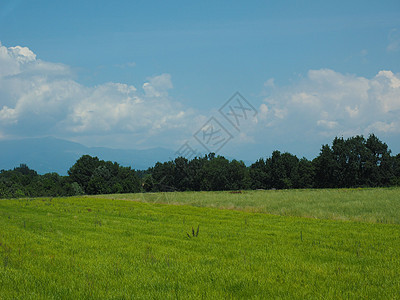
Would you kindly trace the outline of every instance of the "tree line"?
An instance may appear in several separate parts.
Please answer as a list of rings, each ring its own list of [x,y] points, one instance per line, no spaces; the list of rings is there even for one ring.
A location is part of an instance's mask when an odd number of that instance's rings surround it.
[[[68,176],[61,176],[56,173],[50,173],[41,175],[24,164],[12,170],[0,170],[0,198],[48,196],[69,196],[87,194],[91,195],[96,194],[177,191],[209,191],[259,189],[325,188],[373,187],[394,186],[400,186],[400,154],[392,155],[386,143],[378,139],[375,135],[371,134],[367,139],[362,136],[357,136],[345,139],[337,136],[330,145],[323,145],[318,156],[311,161],[286,152],[274,151],[270,157],[259,159],[250,166],[246,166],[243,161],[229,160],[222,156],[211,153],[202,157],[196,157],[190,160],[180,157],[163,163],[159,162],[149,169],[136,171],[128,167],[120,166],[117,162],[103,161],[98,158],[87,155],[82,156],[68,171]]]

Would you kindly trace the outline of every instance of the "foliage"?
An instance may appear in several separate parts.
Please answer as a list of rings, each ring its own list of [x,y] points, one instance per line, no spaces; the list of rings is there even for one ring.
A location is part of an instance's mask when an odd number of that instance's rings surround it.
[[[203,157],[196,157],[190,161],[181,157],[174,160],[162,163],[158,163],[146,172],[152,175],[151,189],[145,191],[208,191],[231,190],[262,189],[323,188],[376,187],[399,185],[400,179],[400,156],[392,157],[387,145],[379,140],[373,133],[366,139],[362,136],[357,136],[346,139],[342,138],[334,138],[331,148],[328,144],[322,146],[320,154],[312,161],[305,158],[298,159],[295,155],[286,152],[274,151],[270,157],[260,159],[247,168],[243,162],[234,160],[230,161],[221,156],[216,156],[213,152]]]
[[[60,176],[55,173],[51,173],[40,175],[23,164],[19,167],[8,171],[2,170],[0,173],[0,198],[11,198],[49,196],[70,196],[86,194],[132,193],[141,191],[141,182],[134,170],[129,167],[123,167],[115,163],[103,161],[85,154],[71,168],[68,172],[69,176]]]
[[[141,189],[140,181],[135,171],[128,167],[121,167],[118,163],[114,162],[100,160],[96,157],[92,157],[88,155],[84,155],[72,166],[68,172],[71,181],[76,182],[86,194],[99,194],[122,193],[130,193],[139,192]]]
[[[79,194],[74,188],[68,177],[59,176],[57,173],[48,173],[43,175],[39,175],[24,164],[22,164],[18,167],[7,171],[4,170],[0,171],[0,198],[23,197],[54,196],[71,196]]]
[[[332,142],[332,146],[323,145],[318,156],[311,161],[286,152],[274,151],[270,157],[261,158],[247,168],[243,161],[229,160],[222,156],[211,153],[202,157],[196,157],[190,160],[180,156],[164,163],[158,162],[152,167],[146,170],[136,171],[128,167],[124,167],[115,162],[101,160],[97,157],[83,155],[68,171],[68,176],[60,176],[54,173],[50,174],[40,175],[23,164],[13,170],[5,171],[0,171],[0,198],[17,197],[62,196],[87,194],[91,195],[100,194],[129,193],[141,192],[209,191],[263,189],[347,188],[356,187],[380,187],[400,185],[400,154],[393,156],[387,145],[372,134],[366,139],[362,136],[357,136],[345,139],[336,137]]]
[[[391,156],[387,145],[379,140],[376,136],[371,134],[366,141],[362,136],[351,137],[347,139],[339,138],[335,138],[331,147],[324,145],[319,156],[314,161],[316,173],[315,182],[315,187],[347,187],[368,186],[372,187],[377,186],[391,186],[396,180],[396,158]]]

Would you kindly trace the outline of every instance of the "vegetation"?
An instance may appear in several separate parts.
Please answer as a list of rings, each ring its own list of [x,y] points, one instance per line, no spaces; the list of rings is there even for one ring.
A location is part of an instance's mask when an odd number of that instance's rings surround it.
[[[204,207],[270,214],[275,215],[348,221],[355,221],[371,223],[381,223],[400,224],[400,188],[372,188],[338,189],[267,190],[231,192],[173,192],[153,193],[119,194],[92,196],[104,199],[136,201],[137,202],[178,205],[188,205],[196,207]]]
[[[373,135],[365,139],[359,136],[348,139],[336,138],[331,145],[324,145],[318,157],[311,161],[288,153],[273,152],[271,157],[259,160],[248,167],[242,162],[211,154],[189,160],[181,157],[169,162],[159,163],[145,171],[138,171],[86,155],[81,157],[70,169],[67,176],[52,174],[40,175],[23,164],[13,170],[0,172],[0,198],[21,198],[0,200],[0,299],[129,299],[254,298],[258,299],[281,298],[300,299],[309,298],[394,299],[399,297],[400,283],[400,187],[376,188],[400,185],[400,155],[393,156],[386,145]],[[74,197],[64,198],[49,198],[60,195]],[[366,186],[375,188],[353,188]],[[44,195],[48,198],[35,198]]]
[[[17,199],[0,201],[0,294],[2,299],[101,299],[166,299],[285,298],[296,299],[313,298],[336,299],[391,299],[398,298],[400,286],[400,251],[399,228],[397,224],[383,224],[281,216],[233,210],[106,199],[94,197]],[[234,203],[239,196],[245,207],[257,207],[261,202],[251,204],[251,199],[288,198],[286,205],[296,205],[302,191],[264,191],[250,192],[251,197],[242,194],[226,192],[162,193],[159,197],[192,196],[189,201],[207,202],[211,207],[211,199],[223,198]],[[324,198],[340,198],[350,206],[344,214],[358,213],[357,200],[366,197],[370,203],[378,190],[389,203],[381,213],[386,220],[393,218],[389,206],[398,207],[399,189],[340,191],[318,190],[318,196]],[[316,203],[306,201],[307,193],[302,201],[306,211],[317,212]],[[144,194],[155,197],[159,194]]]
[[[82,156],[70,169],[67,176],[63,177],[54,173],[41,176],[24,165],[9,171],[0,171],[0,198],[15,197],[60,196],[67,196],[85,194],[91,195],[100,194],[172,191],[210,191],[264,189],[335,188],[368,187],[383,187],[400,185],[400,154],[393,157],[387,145],[379,140],[375,135],[370,135],[366,140],[362,135],[346,139],[335,138],[331,146],[323,144],[319,156],[311,161],[305,158],[299,159],[293,154],[274,151],[271,157],[260,159],[248,167],[241,161],[234,160],[230,161],[222,156],[217,156],[213,153],[190,160],[180,157],[163,163],[159,162],[153,167],[143,171],[136,171],[128,167],[123,167],[118,164],[87,155]]]
[[[32,170],[25,164],[22,164],[13,170],[6,171],[4,170],[0,171],[0,198],[26,197],[51,196],[69,196],[79,194],[83,194],[81,187],[77,184],[71,183],[67,177],[60,176],[56,173],[50,173],[43,175],[38,175],[36,171]]]
[[[5,171],[0,171],[0,198],[51,196],[68,196],[88,194],[132,193],[141,191],[141,185],[140,180],[135,171],[128,167],[124,167],[114,162],[100,160],[96,157],[92,157],[88,155],[84,155],[72,166],[68,172],[69,176],[60,176],[55,173],[49,173],[44,175],[40,175],[35,171],[23,164],[13,170]]]
[[[137,192],[141,191],[140,181],[135,171],[128,167],[121,167],[118,163],[114,162],[100,160],[96,157],[92,157],[88,155],[84,155],[72,166],[68,172],[70,181],[79,184],[83,191],[88,194],[128,193]]]

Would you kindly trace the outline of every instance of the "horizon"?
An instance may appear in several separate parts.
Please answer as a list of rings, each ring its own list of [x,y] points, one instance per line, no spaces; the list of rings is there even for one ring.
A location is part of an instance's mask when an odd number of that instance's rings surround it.
[[[317,156],[322,145],[331,143],[334,137],[346,137],[374,134],[389,146],[393,153],[400,153],[400,3],[394,0],[366,4],[362,1],[330,3],[309,2],[302,5],[256,1],[245,5],[223,1],[219,2],[185,3],[176,2],[134,3],[123,1],[114,6],[107,3],[70,1],[61,5],[48,1],[37,3],[10,0],[0,3],[0,140],[47,136],[79,143],[85,146],[127,150],[163,148],[185,156],[208,152],[245,161],[254,161],[278,150],[309,159]]]
[[[173,162],[178,157],[174,151],[170,149],[160,147],[145,149],[119,149],[103,147],[88,147],[79,143],[49,136],[47,137],[25,138],[4,140],[0,140],[0,146],[3,142],[24,142],[28,141],[41,142],[48,140],[56,141],[65,145],[63,149],[54,155],[54,150],[61,145],[46,144],[45,149],[39,147],[35,148],[33,144],[28,144],[22,145],[29,148],[29,153],[20,152],[21,144],[14,145],[10,152],[14,153],[19,152],[19,155],[10,157],[8,153],[0,150],[0,170],[5,171],[12,170],[22,165],[26,165],[32,170],[36,171],[39,175],[43,175],[47,173],[56,173],[62,176],[66,176],[68,171],[82,156],[87,155],[106,161],[116,162],[121,166],[130,167],[137,171],[145,171],[153,167],[158,163]],[[321,145],[321,149],[315,157],[308,157],[300,156],[295,153],[281,151],[277,149],[258,158],[253,160],[245,160],[238,157],[225,156],[214,152],[214,154],[222,157],[231,162],[235,160],[244,163],[247,168],[261,160],[265,161],[272,157],[273,153],[276,151],[282,154],[287,153],[296,157],[300,160],[304,158],[311,162],[322,154],[321,150],[323,146],[327,145],[332,148],[333,141]],[[193,157],[179,156],[186,158],[189,162],[195,158],[204,158],[213,153],[203,153]],[[390,146],[384,141],[375,136],[378,140],[387,145],[387,149],[393,158],[400,154],[392,151]],[[63,143],[70,143],[84,149],[69,148]],[[367,141],[368,137],[360,136]],[[47,153],[43,159],[43,152]],[[339,139],[344,137],[334,137]]]

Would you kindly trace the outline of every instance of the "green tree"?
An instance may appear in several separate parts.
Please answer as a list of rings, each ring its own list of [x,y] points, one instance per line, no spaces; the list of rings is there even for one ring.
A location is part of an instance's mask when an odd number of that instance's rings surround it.
[[[337,181],[334,175],[335,171],[337,168],[337,163],[332,150],[327,144],[322,146],[319,156],[318,156],[313,160],[313,164],[315,172],[314,183],[315,186],[321,188],[331,188],[337,186]]]
[[[72,182],[77,182],[81,186],[83,190],[87,193],[88,185],[91,180],[92,176],[94,172],[102,163],[97,157],[92,157],[89,155],[84,155],[78,159],[76,163],[68,170],[68,174]]]
[[[216,156],[212,153],[208,155],[208,159],[203,166],[201,173],[202,175],[201,190],[206,190],[210,191],[212,190],[216,191],[221,190],[230,190],[229,173],[229,161],[223,157],[219,156],[215,157]]]
[[[250,180],[248,169],[244,163],[243,161],[232,160],[229,164],[228,169],[228,179],[230,183],[229,186],[229,190],[237,190],[246,189],[250,188],[251,185]]]
[[[174,186],[175,182],[174,176],[175,174],[175,165],[173,161],[169,161],[163,163],[157,162],[153,168],[152,171],[152,176],[155,182],[154,187],[155,191],[175,191],[176,187]]]
[[[270,188],[271,184],[271,180],[270,175],[271,175],[267,168],[266,163],[264,159],[259,159],[249,167],[249,175],[251,183],[251,188],[254,189],[266,189]]]
[[[107,194],[112,193],[112,191],[110,182],[112,178],[112,174],[110,169],[105,165],[100,165],[102,166],[99,166],[94,170],[92,175],[89,181],[87,186],[86,191],[89,194]]]
[[[315,173],[314,166],[312,162],[305,158],[302,158],[298,163],[298,173],[297,182],[295,183],[295,187],[298,188],[310,188],[314,187],[314,183]]]
[[[313,162],[315,170],[315,183],[317,187],[346,187],[369,186],[386,186],[392,184],[396,177],[394,173],[394,162],[387,145],[379,140],[375,135],[371,134],[366,141],[363,136],[357,136],[346,139],[336,137],[333,141],[331,149],[327,144],[323,146],[319,156]]]
[[[180,191],[190,190],[190,187],[192,179],[190,177],[189,167],[188,160],[183,157],[179,157],[174,160],[173,177],[173,187]]]
[[[286,152],[286,153],[281,154],[280,151],[274,151],[271,157],[266,160],[266,170],[270,173],[271,187],[279,189],[285,189],[294,188],[296,183],[298,180],[298,164],[299,160],[296,156]]]
[[[394,157],[393,158],[393,166],[394,180],[393,185],[395,185],[400,186],[400,154],[399,154]]]
[[[153,192],[154,190],[154,185],[155,185],[153,177],[151,174],[148,174],[144,176],[142,180],[142,186],[144,191],[147,192]]]
[[[141,191],[141,182],[135,170],[134,170],[129,167],[125,167],[119,166],[118,170],[117,179],[117,183],[114,182],[113,191],[113,193],[136,193]]]

